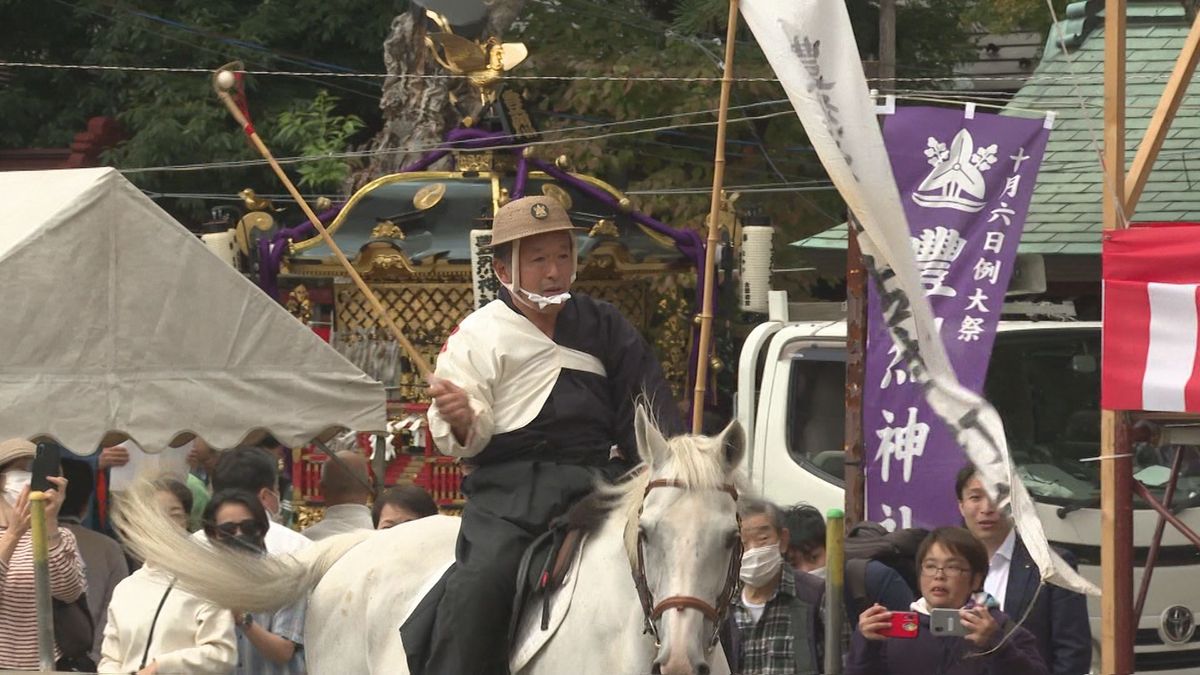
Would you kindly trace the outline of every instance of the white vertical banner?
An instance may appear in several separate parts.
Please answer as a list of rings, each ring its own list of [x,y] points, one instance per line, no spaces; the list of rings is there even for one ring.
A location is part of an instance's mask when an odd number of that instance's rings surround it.
[[[843,0],[741,0],[742,13],[783,87],[825,169],[852,212],[866,268],[878,286],[884,317],[913,379],[923,389],[929,405],[944,420],[977,469],[983,483],[1001,508],[1009,506],[1017,529],[1045,581],[1074,590],[1099,595],[1099,590],[1081,577],[1050,548],[1028,492],[1017,476],[1008,451],[1001,418],[988,402],[960,384],[949,361],[922,286],[911,247],[910,233]]]

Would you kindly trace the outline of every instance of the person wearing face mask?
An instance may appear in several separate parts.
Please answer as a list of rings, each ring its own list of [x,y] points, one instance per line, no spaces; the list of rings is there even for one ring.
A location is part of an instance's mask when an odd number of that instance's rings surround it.
[[[721,643],[732,672],[741,675],[802,675],[821,672],[823,646],[823,624],[820,612],[824,595],[824,581],[814,576],[794,569],[783,559],[789,544],[789,535],[780,509],[772,503],[751,498],[739,500],[740,529],[743,551],[740,571],[741,591],[735,598],[721,633]]]
[[[297,603],[271,613],[251,613],[232,610],[238,631],[237,667],[234,672],[238,675],[302,675],[305,671],[303,652],[303,632],[306,601],[302,599]],[[261,500],[252,493],[237,489],[225,489],[214,494],[204,513],[204,531],[211,543],[254,556],[267,554],[266,538],[271,522]]]
[[[592,491],[597,479],[612,480],[632,467],[637,455],[633,421],[636,398],[644,393],[654,407],[653,417],[668,437],[684,431],[659,363],[645,340],[614,306],[571,290],[578,264],[574,226],[565,208],[552,197],[540,195],[512,200],[496,211],[492,228],[493,269],[502,286],[498,298],[467,316],[447,339],[430,382],[429,428],[440,452],[462,458],[471,469],[461,485],[466,496],[454,570],[438,606],[428,657],[410,650],[410,665],[431,674],[507,675],[507,633],[520,559],[527,544],[548,529],[550,521]]]
[[[176,587],[172,577],[147,563],[117,585],[108,607],[97,673],[137,673],[141,675],[165,675],[169,673],[231,673],[236,666],[238,653],[233,613],[201,599],[181,588]],[[155,483],[155,498],[163,512],[183,531],[187,530],[191,493],[180,481],[163,480]]]
[[[22,438],[0,442],[0,543],[0,637],[0,669],[36,670],[39,666],[37,639],[36,606],[32,544],[30,535],[31,507],[29,500],[32,461],[36,453],[36,446]],[[50,585],[53,598],[68,603],[76,601],[86,590],[84,569],[73,533],[59,525],[58,516],[65,494],[68,480],[52,475],[49,480],[54,487],[48,490],[45,508]],[[55,659],[63,655],[56,645]]]
[[[945,675],[1050,675],[1047,666],[1039,653],[1034,636],[1002,612],[994,598],[983,589],[988,570],[987,552],[982,543],[965,529],[944,526],[931,532],[921,544],[916,557],[922,597],[912,604],[911,610],[917,614],[917,629],[914,637],[889,637],[884,634],[892,624],[893,612],[877,604],[864,611],[858,618],[858,629],[852,637],[845,675],[926,675],[930,673]],[[965,636],[936,636],[931,629],[930,616],[933,609],[957,609]]]
[[[233,489],[242,490],[256,496],[269,517],[269,526],[265,538],[266,552],[273,555],[289,554],[310,546],[313,542],[298,532],[278,523],[282,502],[278,486],[277,460],[269,452],[257,447],[243,446],[220,452],[211,476],[214,493]],[[194,535],[202,541],[207,537],[202,529]]]

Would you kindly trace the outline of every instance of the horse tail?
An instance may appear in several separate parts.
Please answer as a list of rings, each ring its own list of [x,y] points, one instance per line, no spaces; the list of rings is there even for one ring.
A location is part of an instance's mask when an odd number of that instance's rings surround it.
[[[371,535],[373,531],[354,532],[323,540],[292,555],[272,555],[260,556],[211,545],[186,533],[166,517],[156,503],[153,483],[144,480],[122,496],[113,512],[114,526],[132,554],[175,578],[177,586],[217,606],[242,611],[267,612],[289,605],[305,597],[334,563],[353,547]]]

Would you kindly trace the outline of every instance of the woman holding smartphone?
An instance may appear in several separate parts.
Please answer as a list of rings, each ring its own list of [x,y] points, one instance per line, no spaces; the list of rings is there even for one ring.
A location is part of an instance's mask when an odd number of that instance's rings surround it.
[[[32,546],[29,529],[31,519],[29,497],[36,446],[22,438],[0,442],[0,552],[0,640],[0,669],[37,670],[39,666],[37,639],[36,603]],[[45,508],[50,584],[52,597],[67,603],[74,602],[84,593],[86,585],[83,566],[73,533],[59,526],[57,516],[64,499],[67,480],[50,474],[47,479],[52,487],[48,490]],[[62,656],[56,646],[55,658]]]
[[[988,556],[982,543],[964,529],[947,527],[934,530],[919,547],[917,559],[922,597],[912,604],[912,613],[891,612],[876,603],[859,616],[858,629],[853,636],[845,674],[850,675],[923,675],[934,673],[949,675],[1000,675],[1011,673],[1026,675],[1048,675],[1048,671],[1037,649],[1033,636],[1000,611],[991,597],[981,590],[988,571]]]

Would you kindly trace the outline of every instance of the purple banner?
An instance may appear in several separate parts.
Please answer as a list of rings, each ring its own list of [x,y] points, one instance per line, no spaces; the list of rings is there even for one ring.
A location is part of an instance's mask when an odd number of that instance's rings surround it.
[[[1042,120],[977,113],[969,120],[962,109],[902,107],[884,121],[884,138],[911,232],[911,241],[925,294],[931,304],[946,351],[962,385],[981,393],[998,323],[1040,162],[1049,134]],[[874,284],[868,288],[869,320],[863,414],[864,428],[867,517],[888,527],[930,527],[960,523],[954,491],[954,476],[968,460],[950,432],[927,404],[919,388],[914,385],[886,329]]]

